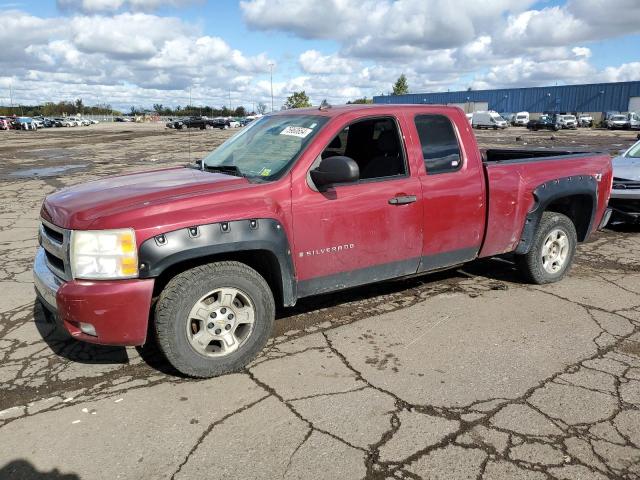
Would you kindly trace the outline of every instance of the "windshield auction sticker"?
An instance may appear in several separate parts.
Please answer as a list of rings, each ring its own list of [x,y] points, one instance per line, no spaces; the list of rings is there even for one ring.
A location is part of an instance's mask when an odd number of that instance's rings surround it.
[[[280,135],[295,136],[295,137],[304,138],[312,132],[311,128],[300,127],[288,126],[280,133]]]

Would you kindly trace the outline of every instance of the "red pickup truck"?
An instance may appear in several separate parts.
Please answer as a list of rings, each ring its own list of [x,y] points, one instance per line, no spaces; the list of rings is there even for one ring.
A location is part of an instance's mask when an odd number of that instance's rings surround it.
[[[572,263],[577,242],[583,242],[606,218],[613,173],[609,155],[537,150],[480,150],[464,112],[454,107],[413,105],[371,105],[292,110],[262,117],[231,138],[195,165],[112,177],[67,188],[46,197],[41,210],[40,246],[34,264],[35,285],[39,298],[75,339],[108,345],[142,345],[153,335],[171,364],[186,376],[209,377],[242,368],[259,353],[269,338],[277,305],[292,306],[302,297],[448,268],[479,258],[512,252],[526,279],[537,284],[561,280]]]

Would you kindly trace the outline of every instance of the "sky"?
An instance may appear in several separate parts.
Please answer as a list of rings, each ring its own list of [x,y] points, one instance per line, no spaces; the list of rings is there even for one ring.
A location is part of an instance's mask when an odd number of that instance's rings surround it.
[[[271,71],[273,75],[274,104],[276,111],[294,91],[304,90],[315,105],[326,99],[333,104],[390,92],[394,82],[402,72],[407,76],[410,92],[420,92],[640,80],[640,0],[240,0],[0,0],[0,104],[32,104],[81,98],[88,105],[107,103],[118,109],[149,108],[158,103],[169,106],[192,104],[254,108],[260,101],[271,107]]]

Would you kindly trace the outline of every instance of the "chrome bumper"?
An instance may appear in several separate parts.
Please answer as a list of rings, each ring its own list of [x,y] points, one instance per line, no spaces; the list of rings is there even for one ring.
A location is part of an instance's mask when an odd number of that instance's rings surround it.
[[[614,199],[625,200],[640,200],[640,189],[612,189],[610,198]]]
[[[39,247],[35,257],[33,269],[33,273],[35,288],[38,295],[48,309],[56,313],[57,307],[56,299],[57,291],[64,282],[51,271],[47,266],[44,249]]]

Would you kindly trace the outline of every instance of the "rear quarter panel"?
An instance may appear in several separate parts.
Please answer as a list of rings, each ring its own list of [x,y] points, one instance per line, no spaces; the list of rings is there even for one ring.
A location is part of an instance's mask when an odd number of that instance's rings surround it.
[[[488,183],[488,214],[485,240],[479,256],[483,257],[505,253],[515,250],[521,237],[526,216],[533,208],[536,201],[533,192],[537,187],[547,182],[566,177],[603,175],[598,185],[598,199],[595,218],[591,231],[597,227],[605,211],[609,199],[612,176],[611,158],[606,154],[585,154],[569,157],[565,157],[533,159],[529,161],[488,163],[485,167]]]

